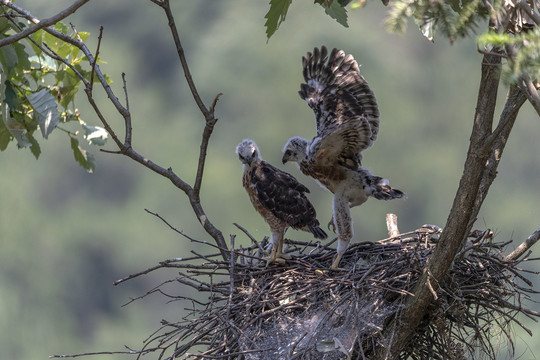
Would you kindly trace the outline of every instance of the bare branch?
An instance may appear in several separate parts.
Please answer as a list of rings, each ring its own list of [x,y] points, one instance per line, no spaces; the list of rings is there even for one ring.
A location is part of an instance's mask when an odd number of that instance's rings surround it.
[[[446,224],[436,247],[414,290],[414,297],[409,298],[399,318],[408,321],[392,320],[398,322],[395,333],[388,347],[380,345],[377,349],[374,359],[379,360],[386,359],[388,354],[391,359],[396,358],[400,351],[404,348],[417,327],[433,299],[433,291],[437,291],[439,284],[445,277],[455,256],[463,246],[472,226],[483,199],[477,199],[478,192],[482,179],[484,167],[490,155],[489,149],[486,145],[486,140],[491,133],[500,76],[501,57],[485,55],[482,64],[482,76],[478,94],[477,105],[470,145],[464,167],[464,171]],[[391,335],[389,331],[394,328],[394,324],[390,324],[385,332],[385,336],[388,340]]]
[[[143,352],[135,350],[129,350],[127,351],[115,351],[97,352],[83,353],[79,354],[67,355],[53,355],[49,356],[49,359],[56,358],[74,358],[87,356],[102,355],[131,355],[145,353],[150,351],[143,351]]]
[[[99,56],[99,52],[101,44],[103,33],[103,26],[101,26],[99,31],[98,42],[94,60],[92,64],[90,80],[90,85],[89,87],[91,92],[93,89],[94,79],[94,75],[96,63]]]
[[[184,50],[181,43],[178,31],[176,27],[174,17],[171,10],[169,0],[163,0],[163,1],[155,3],[162,7],[166,14],[177,51],[187,83],[193,96],[196,103],[208,122],[213,118],[210,112],[206,107],[201,99],[190,72],[189,67],[186,60]]]
[[[522,72],[520,78],[518,82],[518,86],[523,92],[537,113],[540,115],[540,96],[538,93],[538,89],[531,79],[528,73]],[[517,55],[515,49],[512,45],[506,45],[506,51],[511,61],[515,61]]]
[[[514,261],[518,259],[536,243],[540,238],[540,228],[539,228],[532,234],[521,244],[511,253],[504,258],[504,261]]]
[[[386,221],[388,233],[390,238],[398,237],[400,234],[398,227],[397,220],[397,215],[389,213],[387,214],[386,215]]]
[[[530,78],[528,74],[522,74],[522,78],[523,84],[521,88],[524,92],[526,94],[527,98],[539,116],[540,114],[540,96],[537,88],[533,82]]]
[[[518,1],[517,3],[518,7],[525,11],[528,16],[534,21],[537,26],[540,26],[540,17],[526,1]]]
[[[26,38],[33,33],[39,30],[50,26],[51,25],[55,24],[73,13],[82,6],[90,0],[77,0],[74,4],[64,10],[53,16],[49,18],[40,21],[35,18],[31,21],[35,23],[35,25],[29,27],[18,33],[2,39],[0,41],[0,47],[16,42],[24,38]],[[10,1],[6,0],[0,0],[0,5],[4,5],[14,10],[19,13],[27,15],[28,13],[23,9],[14,4]]]
[[[201,205],[198,193],[195,193],[192,187],[173,172],[171,168],[166,169],[156,164],[147,158],[137,153],[131,146],[131,115],[128,109],[121,104],[109,85],[95,60],[95,57],[82,40],[74,26],[72,24],[72,28],[77,36],[77,40],[49,27],[45,27],[42,29],[59,39],[79,48],[85,55],[89,63],[93,68],[95,75],[112,103],[120,114],[124,119],[126,131],[126,142],[122,143],[95,101],[92,94],[92,89],[89,82],[80,73],[75,71],[75,74],[84,82],[87,99],[105,128],[119,149],[119,153],[127,156],[155,172],[168,179],[188,196],[191,205],[197,218],[207,233],[213,237],[222,253],[223,259],[228,260],[228,253],[226,243],[221,232],[208,219]],[[201,146],[205,151],[208,144],[209,138],[216,120],[206,123],[204,140]],[[8,2],[7,5],[18,9],[25,17],[34,19],[34,21],[39,22],[39,20],[26,11]],[[69,66],[65,60],[62,62]]]
[[[194,187],[194,195],[197,200],[199,199],[202,182],[203,177],[208,145],[215,124],[217,119],[213,118],[213,110],[221,93],[217,95],[212,104],[212,121],[206,121],[205,128],[204,127],[200,148],[199,159],[198,164]]]
[[[509,135],[509,133],[515,121],[520,108],[524,103],[526,99],[524,92],[515,86],[511,86],[507,95],[505,106],[502,112],[497,126],[488,139],[487,142],[491,147],[496,146],[495,142],[503,140],[505,142]]]
[[[210,111],[213,116],[215,110],[215,106],[216,106],[219,99],[223,94],[224,93],[220,93],[218,94],[217,94],[212,103],[210,107]]]
[[[199,201],[200,192],[203,176],[205,163],[209,141],[210,138],[217,120],[214,116],[214,108],[221,93],[217,95],[212,104],[209,111],[206,107],[201,98],[196,87],[191,74],[180,39],[179,35],[171,9],[169,0],[164,0],[160,1],[152,1],[158,5],[165,11],[173,38],[185,77],[193,97],[204,117],[206,122],[202,137],[197,172],[193,189],[193,195],[196,201]]]
[[[125,119],[125,136],[124,143],[128,145],[129,146],[131,146],[132,142],[132,134],[131,117],[129,117]],[[129,106],[129,100],[127,88],[127,84],[126,77],[125,73],[122,73],[123,88],[125,96],[126,110],[127,108],[128,113],[130,113]]]

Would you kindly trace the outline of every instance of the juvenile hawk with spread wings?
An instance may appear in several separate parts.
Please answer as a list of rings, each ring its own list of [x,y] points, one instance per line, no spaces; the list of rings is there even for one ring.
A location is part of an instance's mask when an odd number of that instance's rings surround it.
[[[282,253],[285,230],[289,227],[311,232],[316,239],[324,239],[328,236],[319,226],[319,222],[316,218],[316,211],[305,195],[310,190],[300,183],[291,175],[276,168],[262,159],[258,148],[254,141],[246,139],[237,146],[236,151],[243,166],[244,171],[242,181],[245,188],[253,205],[269,225],[271,232],[271,238],[272,250],[270,255],[267,259],[267,264],[273,262],[282,262],[288,257]]]
[[[329,53],[324,45],[320,50],[316,48],[303,59],[303,75],[306,82],[301,85],[300,95],[314,111],[317,133],[314,138],[310,140],[295,136],[289,139],[283,150],[283,162],[296,161],[303,173],[314,178],[321,186],[334,193],[332,222],[338,234],[337,255],[331,267],[336,269],[353,235],[352,218],[349,208],[361,205],[370,197],[382,200],[387,200],[404,197],[404,192],[390,187],[388,180],[374,175],[368,170],[361,167],[362,151],[372,146],[379,132],[379,111],[375,97],[364,78],[360,75],[358,64],[351,54],[347,55],[341,50],[334,49]]]

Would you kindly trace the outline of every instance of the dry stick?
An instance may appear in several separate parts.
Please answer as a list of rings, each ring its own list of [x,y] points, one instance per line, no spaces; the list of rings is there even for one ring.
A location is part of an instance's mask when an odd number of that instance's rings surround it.
[[[521,75],[523,83],[520,88],[525,94],[530,103],[536,111],[539,116],[540,114],[540,97],[537,86],[533,82],[528,74],[525,73]]]
[[[185,55],[175,23],[174,17],[171,10],[169,0],[163,0],[160,5],[166,14],[171,32],[184,73],[188,85],[195,101],[205,118],[205,126],[200,147],[200,151],[197,172],[193,189],[194,200],[199,201],[199,196],[204,170],[204,168],[209,140],[217,120],[214,116],[214,108],[221,94],[220,92],[215,98],[209,111],[201,99],[190,72]]]
[[[256,244],[258,248],[262,251],[264,251],[264,250],[258,241],[249,233],[247,229],[236,223],[233,223],[234,227],[235,226],[243,232],[251,240],[253,244]]]
[[[111,355],[124,354],[131,355],[143,353],[140,351],[133,350],[131,351],[123,351],[101,352],[94,352],[77,354],[69,355],[53,355],[49,356],[50,360],[52,358],[74,358],[86,356],[99,355]],[[150,350],[149,350],[145,352],[152,351]]]
[[[455,256],[463,246],[463,242],[470,230],[490,186],[496,175],[496,170],[503,149],[521,104],[515,98],[509,98],[502,114],[512,118],[508,122],[502,119],[498,124],[504,123],[504,131],[496,138],[489,138],[492,129],[498,86],[500,78],[499,71],[501,59],[497,57],[484,56],[482,67],[482,77],[480,85],[476,114],[464,171],[456,196],[440,241],[432,254],[428,266],[433,275],[433,279],[438,282],[444,278]],[[399,353],[407,344],[407,340],[415,330],[432,299],[432,294],[427,285],[428,274],[426,270],[419,280],[415,291],[415,297],[411,298],[402,313],[403,317],[409,319],[407,323],[398,324],[396,335],[390,345],[390,353],[380,346],[374,359],[385,359],[389,353],[390,358],[397,358]],[[510,102],[515,101],[515,107],[510,111],[506,111]],[[491,166],[486,166],[486,162],[491,159]]]
[[[540,238],[540,228],[539,228],[532,234],[521,244],[511,253],[504,258],[505,263],[506,262],[515,261],[518,259],[534,245]]]
[[[386,214],[386,223],[388,231],[389,237],[391,238],[395,238],[399,236],[400,235],[397,222],[397,215],[391,213],[387,213],[389,214]]]
[[[235,235],[230,234],[230,239],[231,246],[230,253],[230,258],[229,260],[230,262],[229,267],[230,265],[229,274],[230,278],[229,291],[229,298],[227,306],[227,315],[226,317],[229,321],[230,317],[230,314],[232,301],[232,297],[234,292],[235,286],[234,288],[235,281],[234,276],[235,278],[235,271],[234,266],[235,262],[234,249]]]
[[[182,231],[177,229],[173,226],[170,223],[157,213],[155,213],[145,208],[144,211],[156,217],[166,224],[170,229],[181,235],[191,241],[197,241],[197,240],[187,235]]]
[[[525,1],[520,1],[518,2],[517,3],[518,7],[525,11],[530,18],[534,21],[537,26],[540,26],[540,16],[534,11],[533,7],[529,6]]]

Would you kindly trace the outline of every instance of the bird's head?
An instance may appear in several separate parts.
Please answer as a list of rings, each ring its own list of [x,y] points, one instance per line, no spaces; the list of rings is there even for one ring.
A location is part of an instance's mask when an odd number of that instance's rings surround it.
[[[251,166],[253,162],[257,161],[261,161],[260,153],[258,148],[254,141],[249,139],[244,139],[236,148],[236,152],[238,155],[240,160],[244,165]]]
[[[306,139],[301,137],[296,136],[289,139],[285,145],[283,152],[282,163],[284,164],[289,161],[298,162],[304,160],[307,156],[307,152],[310,141]]]

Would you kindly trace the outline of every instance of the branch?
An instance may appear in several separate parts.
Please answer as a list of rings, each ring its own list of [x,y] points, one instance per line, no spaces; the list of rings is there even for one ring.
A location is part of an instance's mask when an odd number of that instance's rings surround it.
[[[540,116],[540,96],[537,88],[533,82],[530,78],[528,74],[524,73],[522,76],[523,85],[520,87],[526,95],[529,101],[538,114]]]
[[[129,110],[121,104],[118,98],[114,93],[105,78],[91,51],[87,47],[78,34],[73,24],[72,27],[78,39],[73,38],[50,27],[42,27],[46,31],[57,38],[78,48],[84,53],[100,84],[105,91],[109,99],[119,113],[124,118],[126,133],[126,138],[124,144],[122,142],[109,124],[106,118],[95,101],[92,94],[92,84],[85,79],[79,72],[74,72],[83,82],[87,99],[105,128],[120,150],[119,153],[125,155],[171,181],[177,187],[183,191],[188,197],[197,218],[207,233],[213,237],[216,242],[224,260],[228,260],[228,252],[226,243],[220,230],[215,227],[208,219],[200,203],[199,196],[189,184],[184,181],[177,175],[173,171],[170,167],[166,169],[162,167],[136,152],[132,147],[131,142],[131,115]],[[27,18],[31,19],[35,22],[39,22],[39,20],[26,11],[4,0],[0,0],[23,15]],[[205,150],[208,142],[209,134],[203,143]],[[56,55],[65,65],[67,62]],[[127,91],[124,89],[127,99]],[[207,128],[209,124],[207,121]]]
[[[456,255],[462,247],[477,215],[477,211],[483,201],[477,197],[484,173],[483,170],[490,155],[486,140],[491,133],[500,77],[501,58],[496,56],[484,55],[482,66],[482,76],[478,93],[477,105],[473,128],[463,174],[446,224],[436,247],[413,292],[414,296],[409,298],[401,314],[388,325],[383,333],[384,337],[388,339],[389,344],[379,344],[376,350],[374,360],[390,359],[397,359],[401,350],[405,348],[409,340],[419,324],[438,289],[440,284],[444,279]]]
[[[31,21],[35,23],[35,25],[31,26],[20,32],[0,40],[0,47],[13,43],[28,37],[35,32],[39,30],[53,25],[72,14],[79,8],[90,0],[77,0],[74,4],[55,15],[49,18],[42,20],[41,21],[34,17],[30,18]],[[5,5],[20,14],[28,16],[28,12],[7,0],[0,0],[0,5]]]
[[[205,163],[209,141],[210,138],[217,120],[214,116],[214,108],[219,98],[222,94],[221,93],[216,96],[209,110],[207,109],[200,96],[194,82],[186,60],[184,50],[181,43],[178,31],[176,27],[174,17],[171,10],[169,0],[164,0],[160,1],[151,1],[159,6],[165,11],[173,38],[185,77],[193,97],[204,117],[206,122],[201,141],[198,166],[193,189],[194,200],[199,201],[200,192],[203,176]]]
[[[531,235],[511,253],[504,258],[504,261],[508,262],[517,260],[519,258],[535,244],[540,238],[540,228],[539,228]]]
[[[103,26],[101,26],[100,29],[98,39],[97,49],[96,49],[94,62],[91,64],[92,66],[90,78],[90,85],[89,87],[91,91],[93,89],[94,79],[94,75],[96,63],[99,56],[99,53],[102,39],[103,31]]]
[[[537,87],[530,78],[528,73],[522,72],[520,76],[518,83],[519,88],[523,91],[529,101],[537,113],[540,115],[540,97]],[[517,55],[515,50],[512,45],[506,45],[506,51],[511,61],[515,62]]]
[[[387,213],[389,214],[386,214],[386,223],[389,237],[392,238],[398,237],[400,234],[397,222],[397,215],[391,213]]]
[[[525,11],[528,16],[534,21],[537,26],[540,26],[540,15],[536,14],[532,7],[525,1],[518,1],[517,3],[518,7]]]
[[[150,350],[146,351],[129,350],[127,351],[114,351],[96,352],[86,353],[67,355],[53,355],[49,356],[49,359],[56,358],[71,358],[84,357],[98,355],[126,355],[143,354],[149,352],[150,352]]]
[[[181,44],[178,31],[176,27],[174,17],[171,10],[169,0],[164,0],[159,3],[155,3],[162,7],[166,14],[177,51],[184,73],[186,80],[196,103],[208,122],[208,120],[213,117],[209,110],[207,109],[199,95],[196,87],[191,75],[185,56],[184,50]]]

